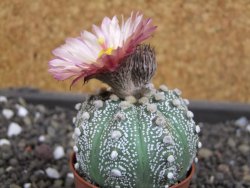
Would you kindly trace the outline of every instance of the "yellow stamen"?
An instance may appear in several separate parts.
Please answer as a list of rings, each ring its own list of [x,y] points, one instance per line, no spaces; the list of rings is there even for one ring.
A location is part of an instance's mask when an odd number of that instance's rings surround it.
[[[103,54],[110,55],[112,54],[113,48],[106,48],[108,49],[104,49],[99,52],[98,57],[101,57]]]

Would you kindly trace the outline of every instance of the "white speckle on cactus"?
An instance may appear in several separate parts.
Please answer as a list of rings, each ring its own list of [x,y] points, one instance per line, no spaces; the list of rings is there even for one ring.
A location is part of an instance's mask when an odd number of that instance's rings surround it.
[[[80,110],[81,106],[81,103],[77,103],[75,106],[76,111],[77,110]]]
[[[193,118],[194,116],[193,112],[189,111],[188,110],[186,114],[188,118]]]
[[[74,167],[77,171],[79,168],[79,163],[75,163],[74,166]]]
[[[128,103],[133,104],[137,102],[137,99],[133,96],[129,96],[125,97],[125,99]]]
[[[171,156],[168,156],[167,161],[171,163],[175,160],[173,155],[169,155]]]
[[[149,103],[149,99],[147,97],[144,97],[140,98],[138,102],[141,104],[144,104]]]
[[[154,95],[155,99],[155,100],[159,101],[160,100],[164,100],[165,98],[165,96],[163,92],[158,92]]]
[[[76,117],[73,117],[72,119],[72,123],[75,124],[76,120]]]
[[[111,176],[120,177],[122,176],[122,174],[120,170],[115,168],[116,169],[112,169],[111,172]]]
[[[78,151],[78,147],[77,146],[73,146],[73,149],[76,154]]]
[[[166,121],[164,117],[160,116],[158,118],[157,116],[155,123],[159,126],[164,126],[166,123]]]
[[[169,185],[165,185],[164,188],[169,188]]]
[[[125,120],[126,119],[125,115],[121,112],[117,112],[119,113],[115,114],[114,119],[117,120],[122,121],[120,120]]]
[[[98,109],[102,107],[103,107],[103,101],[101,100],[97,100],[93,102],[94,106]]]
[[[167,175],[168,179],[173,179],[174,176],[172,172],[169,172]]]
[[[84,112],[82,115],[82,116],[84,120],[88,120],[90,117],[90,116],[88,112]]]
[[[121,101],[123,102],[120,102],[119,106],[120,106],[122,110],[123,108],[123,110],[128,108],[132,106],[131,105],[130,103],[126,101]]]
[[[77,126],[77,129],[76,127],[74,131],[75,135],[76,137],[77,135],[77,137],[81,135],[81,132],[79,128]]]
[[[11,109],[3,109],[2,112],[3,116],[7,119],[11,119],[13,117],[14,113]]]
[[[157,106],[154,104],[147,104],[147,111],[148,111],[152,113],[156,112],[157,110]]]
[[[176,95],[180,96],[182,94],[181,90],[180,90],[177,88],[176,87],[173,91]]]
[[[112,139],[116,139],[116,140],[120,138],[122,135],[121,131],[117,130],[113,130],[115,131],[112,131],[111,136]]]
[[[159,89],[166,92],[168,91],[168,87],[165,85],[160,85]]]
[[[196,133],[200,133],[200,127],[197,125],[195,128]]]
[[[75,140],[76,138],[76,136],[74,132],[72,135],[72,139]]]
[[[114,160],[118,157],[118,152],[115,150],[114,149],[111,153],[111,159]]]
[[[184,104],[188,106],[190,103],[188,99],[183,99]]]
[[[111,100],[114,101],[118,101],[119,99],[119,97],[117,95],[113,94],[111,94],[110,97]]]
[[[120,186],[118,185],[116,185],[115,188],[120,188]]]
[[[181,105],[181,101],[178,99],[173,99],[172,104],[177,107]]]
[[[165,144],[171,144],[173,141],[171,137],[172,136],[164,136],[163,141]]]
[[[202,143],[200,142],[198,142],[198,148],[201,148],[202,147]]]
[[[198,163],[198,159],[199,158],[195,157],[194,162],[197,163]]]

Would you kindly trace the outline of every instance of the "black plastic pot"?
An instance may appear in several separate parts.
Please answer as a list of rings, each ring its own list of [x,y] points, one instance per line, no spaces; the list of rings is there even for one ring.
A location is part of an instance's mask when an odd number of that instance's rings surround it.
[[[219,102],[197,101],[190,101],[189,109],[195,114],[194,120],[197,122],[205,122],[212,123],[221,122],[229,120],[234,120],[240,117],[244,116],[250,120],[250,104],[237,103],[225,102]],[[87,95],[85,94],[73,94],[50,92],[46,92],[35,89],[25,88],[10,88],[8,89],[4,89],[0,90],[0,94],[9,97],[16,97],[14,98],[20,97],[24,98],[27,102],[35,104],[43,104],[49,107],[60,106],[69,108],[73,108],[75,104],[84,101]]]

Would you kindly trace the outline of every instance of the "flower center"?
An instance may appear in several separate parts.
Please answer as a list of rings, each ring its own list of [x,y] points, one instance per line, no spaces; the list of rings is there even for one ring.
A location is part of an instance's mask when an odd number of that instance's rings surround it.
[[[103,49],[99,52],[98,57],[101,57],[103,54],[110,55],[112,54],[113,48],[106,48],[108,49]]]
[[[103,49],[99,52],[98,57],[100,57],[105,54],[107,55],[111,55],[113,50],[113,48],[112,47],[108,47],[106,46],[104,38],[98,38],[98,42],[101,46]]]

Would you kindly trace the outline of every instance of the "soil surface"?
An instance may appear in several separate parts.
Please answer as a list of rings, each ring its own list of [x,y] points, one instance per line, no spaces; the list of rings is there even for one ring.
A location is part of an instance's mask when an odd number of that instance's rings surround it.
[[[76,114],[76,110],[63,108],[59,107],[51,108],[41,105],[26,104],[25,100],[19,99],[9,99],[6,101],[4,97],[0,97],[0,188],[58,188],[65,187],[69,188],[74,187],[73,179],[73,175],[70,170],[68,164],[70,153],[72,152],[73,142],[72,136],[73,130],[72,119]],[[222,187],[233,188],[250,187],[250,123],[244,116],[235,121],[225,122],[215,124],[199,123],[201,128],[200,138],[203,146],[199,151],[199,161],[196,167],[196,174],[192,181],[191,188],[202,187]]]

